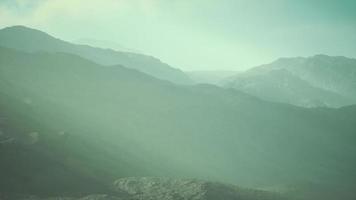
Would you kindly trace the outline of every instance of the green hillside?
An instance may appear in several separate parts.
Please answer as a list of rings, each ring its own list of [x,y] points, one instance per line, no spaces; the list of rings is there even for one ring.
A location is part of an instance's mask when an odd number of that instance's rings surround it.
[[[106,184],[118,178],[137,176],[154,176],[178,178],[195,178],[232,183],[247,187],[260,188],[276,188],[280,190],[286,185],[307,184],[312,183],[323,187],[342,188],[340,193],[346,197],[354,191],[356,176],[355,161],[356,106],[337,109],[318,108],[308,109],[282,104],[266,102],[241,92],[216,87],[208,85],[182,86],[159,80],[134,70],[119,66],[101,66],[77,56],[63,53],[26,53],[4,48],[0,48],[0,111],[3,121],[0,132],[8,137],[12,137],[20,144],[35,150],[40,147],[42,156],[49,156],[69,171],[61,173],[69,177],[61,182],[72,181],[70,173],[79,173],[76,181],[80,182],[89,177],[93,184]],[[50,173],[35,167],[28,171],[35,177],[48,177],[48,173],[57,174],[56,165],[50,165],[54,167]],[[32,186],[31,192],[38,190],[32,181],[26,183]],[[46,180],[30,179],[47,185]],[[13,191],[22,191],[14,184]],[[53,175],[50,182],[59,178]],[[1,179],[3,185],[8,179]],[[2,174],[8,174],[5,169]]]

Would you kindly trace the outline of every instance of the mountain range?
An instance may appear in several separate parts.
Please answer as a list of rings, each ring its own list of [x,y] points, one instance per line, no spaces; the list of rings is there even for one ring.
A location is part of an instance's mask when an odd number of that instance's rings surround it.
[[[338,107],[355,104],[356,102],[356,59],[354,59],[338,56],[317,55],[312,57],[281,58],[269,64],[259,66],[225,79],[222,83],[223,87],[233,88],[261,98],[266,100],[285,103],[307,107],[317,107],[321,106],[328,107]]]
[[[302,200],[329,199],[355,199],[356,179],[356,148],[354,144],[356,137],[356,106],[352,105],[339,108],[329,108],[325,107],[307,108],[264,100],[238,90],[206,84],[189,85],[175,84],[122,65],[104,65],[71,52],[30,49],[31,45],[25,45],[27,50],[0,46],[0,163],[0,167],[0,197],[26,196],[30,199],[56,197],[86,197],[93,199],[124,198],[143,199],[167,199],[165,195],[174,200],[182,199],[192,194],[185,188],[196,189],[196,199],[205,200],[209,197],[197,197],[210,192],[226,199],[267,199],[276,193],[286,198]],[[236,191],[230,184],[238,185],[256,192]],[[45,44],[48,38],[45,34],[36,41]],[[21,38],[15,41],[5,41],[9,44],[18,42]],[[136,177],[166,177],[161,179]],[[221,181],[228,184],[210,184]],[[15,40],[17,35],[13,35],[9,40]],[[207,181],[185,181],[199,179]],[[132,195],[122,197],[126,193]]]
[[[50,52],[59,52],[75,54],[103,65],[115,65],[120,64],[126,67],[138,70],[157,78],[180,84],[191,84],[192,82],[188,76],[178,69],[174,68],[154,57],[136,53],[124,52],[88,46],[89,45],[79,45],[67,42],[53,37],[48,34],[38,30],[22,26],[12,26],[0,30],[0,46],[6,47],[28,52],[37,52],[41,51]]]

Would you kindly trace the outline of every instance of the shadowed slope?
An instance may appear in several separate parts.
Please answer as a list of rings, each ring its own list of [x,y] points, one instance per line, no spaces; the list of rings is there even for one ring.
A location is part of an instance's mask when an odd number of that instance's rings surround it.
[[[191,177],[222,181],[253,187],[262,187],[311,181],[321,185],[329,184],[337,188],[347,188],[348,193],[355,187],[355,131],[356,117],[355,106],[338,109],[307,109],[281,104],[266,102],[243,93],[207,85],[187,86],[179,86],[153,78],[137,71],[118,66],[104,67],[76,56],[59,53],[41,53],[31,54],[0,48],[0,83],[1,99],[1,112],[14,124],[23,124],[26,128],[18,130],[18,134],[28,134],[37,131],[38,142],[43,141],[48,147],[49,151],[60,152],[65,149],[62,162],[67,165],[74,166],[101,181],[110,182],[119,177],[138,176]]]

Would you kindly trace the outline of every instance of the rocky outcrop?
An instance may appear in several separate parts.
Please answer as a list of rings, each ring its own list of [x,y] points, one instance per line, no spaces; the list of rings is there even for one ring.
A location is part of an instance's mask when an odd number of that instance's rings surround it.
[[[115,181],[114,188],[119,191],[128,193],[136,200],[221,200],[272,200],[283,199],[279,195],[263,191],[248,189],[243,189],[233,185],[224,184],[220,183],[186,179],[153,178],[142,177],[144,178],[126,178]]]
[[[24,200],[279,200],[286,199],[278,194],[269,192],[249,189],[243,189],[233,185],[189,179],[152,178],[143,177],[141,178],[126,178],[120,179],[114,182],[113,189],[118,193],[115,195],[97,194],[89,195],[82,197],[59,197],[41,198],[33,196],[18,198]]]

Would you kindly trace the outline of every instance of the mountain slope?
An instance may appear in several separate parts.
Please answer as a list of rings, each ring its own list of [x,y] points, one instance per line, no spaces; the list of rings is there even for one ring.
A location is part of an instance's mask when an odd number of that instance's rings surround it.
[[[321,106],[338,107],[348,105],[356,104],[356,60],[343,57],[332,57],[324,55],[317,55],[317,56],[306,58],[286,58],[280,59],[270,64],[259,66],[231,78],[225,81],[224,86],[241,90],[267,100],[292,104],[300,106],[311,107]]]
[[[109,49],[105,49],[97,48],[85,45],[78,45],[63,41],[38,30],[32,29],[22,26],[14,26],[6,28],[0,30],[0,46],[16,49],[29,52],[45,51],[48,52],[62,52],[74,54],[93,61],[103,65],[115,65],[120,64],[126,67],[135,69],[160,79],[172,81],[172,82],[182,84],[190,84],[191,82],[188,76],[181,71],[170,66],[153,57],[135,53],[123,52],[116,51]]]
[[[140,53],[138,50],[131,49],[123,46],[115,42],[111,41],[100,40],[89,38],[83,38],[76,40],[72,41],[72,43],[84,45],[87,45],[105,49],[111,49],[117,51],[123,52]]]
[[[212,70],[210,71],[186,71],[185,73],[189,75],[194,82],[199,83],[204,83],[208,84],[219,85],[220,81],[221,81],[238,73],[238,71],[227,71],[229,70],[222,71],[216,70]]]
[[[18,127],[16,135],[30,135],[32,145],[44,144],[49,152],[62,157],[59,162],[75,170],[83,172],[98,181],[109,182],[121,177],[140,176],[186,177],[229,182],[248,187],[263,187],[308,182],[346,189],[339,194],[352,194],[355,188],[356,175],[354,170],[356,163],[355,152],[356,106],[337,109],[307,109],[281,104],[267,102],[234,90],[227,90],[208,85],[180,86],[156,79],[134,70],[119,66],[104,67],[76,56],[62,53],[26,53],[0,47],[0,110],[10,127]],[[5,129],[4,134],[13,134]]]

